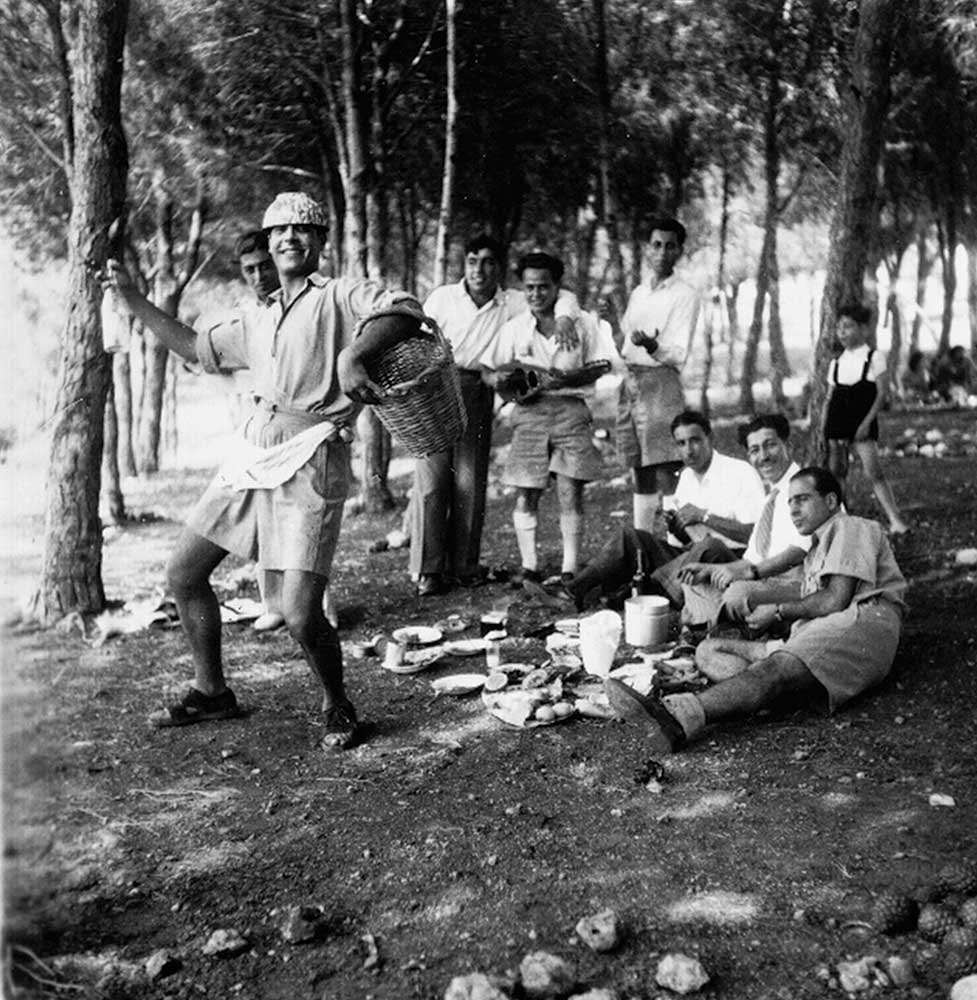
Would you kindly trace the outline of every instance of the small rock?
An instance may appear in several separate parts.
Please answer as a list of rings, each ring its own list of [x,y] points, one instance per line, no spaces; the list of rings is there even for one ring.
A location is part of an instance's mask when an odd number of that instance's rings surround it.
[[[245,950],[248,946],[247,940],[234,928],[215,930],[204,945],[202,950],[204,954],[218,956],[232,956]]]
[[[553,998],[566,996],[574,985],[575,976],[569,965],[559,957],[543,951],[528,953],[520,964],[520,977],[525,994],[532,998]]]
[[[182,964],[179,958],[164,949],[160,949],[154,952],[147,960],[145,964],[145,971],[150,981],[155,982],[176,972],[180,969]]]
[[[489,977],[482,973],[473,973],[463,976],[459,976],[452,979],[444,995],[444,1000],[507,1000],[506,996],[493,982]]]
[[[387,534],[386,539],[387,544],[390,549],[400,549],[406,547],[410,542],[410,537],[405,531],[398,529],[394,529]]]
[[[977,548],[965,548],[957,551],[955,557],[955,561],[957,565],[968,566],[977,566]]]
[[[297,905],[287,909],[280,927],[281,933],[285,941],[294,944],[312,941],[319,937],[323,930],[323,912],[320,907],[309,905]]]
[[[942,793],[934,793],[929,796],[929,806],[936,808],[955,808],[955,801],[952,796]]]
[[[910,960],[900,956],[890,956],[886,961],[885,965],[886,971],[893,985],[897,987],[907,986],[913,981],[914,975],[914,971],[913,966]]]
[[[969,975],[956,981],[952,987],[950,994],[950,1000],[977,1000],[977,974],[973,975]]]
[[[867,990],[873,985],[873,974],[879,961],[873,957],[864,957],[854,961],[843,961],[838,963],[837,970],[841,990],[851,993]]]
[[[709,982],[710,977],[699,960],[681,953],[669,953],[660,960],[657,967],[655,980],[658,985],[683,995],[697,991]]]
[[[618,1000],[618,994],[614,989],[598,988],[579,994],[575,994],[568,999],[571,1000]]]
[[[575,928],[576,933],[584,943],[594,951],[599,952],[606,952],[614,949],[620,943],[620,928],[616,913],[609,908],[595,914],[581,918]]]

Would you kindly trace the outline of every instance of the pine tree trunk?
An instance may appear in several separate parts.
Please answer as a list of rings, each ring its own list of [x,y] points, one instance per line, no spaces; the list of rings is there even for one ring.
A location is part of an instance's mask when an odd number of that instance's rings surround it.
[[[126,516],[124,500],[120,479],[118,458],[119,428],[115,404],[113,382],[109,379],[104,415],[104,437],[102,470],[105,507],[109,524],[122,524]]]
[[[827,392],[826,376],[835,336],[837,311],[847,301],[861,302],[863,294],[864,274],[874,231],[877,226],[877,168],[889,99],[890,64],[893,45],[896,0],[861,0],[859,21],[854,50],[851,86],[845,91],[848,104],[838,187],[838,199],[832,222],[826,281],[822,299],[821,320],[812,379],[808,460],[824,463],[823,415]]]
[[[447,283],[449,253],[452,222],[458,104],[456,88],[455,27],[455,0],[445,0],[446,26],[446,65],[447,83],[444,154],[440,210],[438,220],[434,274],[434,285],[439,286]]]
[[[128,13],[128,0],[79,0],[74,11],[70,89],[71,117],[75,139],[68,183],[72,202],[68,231],[68,314],[61,340],[61,357],[46,486],[46,508],[42,576],[33,612],[41,622],[50,623],[72,611],[100,612],[105,601],[102,579],[102,530],[99,511],[104,408],[111,368],[108,356],[102,351],[99,310],[101,291],[95,275],[107,256],[109,227],[123,212],[128,161],[120,110],[124,42]]]
[[[919,349],[920,331],[924,321],[925,311],[926,287],[928,278],[932,267],[932,260],[928,252],[925,230],[921,227],[917,235],[916,242],[917,258],[915,302],[915,310],[911,330],[909,350],[914,351]]]
[[[117,461],[121,476],[135,476],[137,471],[133,446],[133,412],[131,359],[128,352],[118,352],[113,357],[113,393],[117,418],[118,435]]]
[[[941,314],[941,325],[939,345],[939,353],[944,354],[949,350],[953,317],[954,302],[956,294],[957,282],[955,262],[955,253],[957,242],[956,207],[948,198],[945,206],[946,216],[946,231],[941,253],[942,267],[943,302]]]
[[[729,292],[726,298],[726,304],[728,319],[728,341],[729,347],[727,359],[726,382],[727,387],[735,384],[735,351],[737,342],[739,338],[739,327],[738,298],[742,284],[739,280],[730,283]]]
[[[967,246],[967,264],[968,286],[967,297],[969,329],[971,349],[972,356],[977,353],[977,234],[971,231]]]

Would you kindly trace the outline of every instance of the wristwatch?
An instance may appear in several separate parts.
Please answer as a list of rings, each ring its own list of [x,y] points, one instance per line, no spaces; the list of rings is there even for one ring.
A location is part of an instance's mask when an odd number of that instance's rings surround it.
[[[760,576],[758,568],[756,564],[750,564],[751,579],[758,581],[760,580]]]

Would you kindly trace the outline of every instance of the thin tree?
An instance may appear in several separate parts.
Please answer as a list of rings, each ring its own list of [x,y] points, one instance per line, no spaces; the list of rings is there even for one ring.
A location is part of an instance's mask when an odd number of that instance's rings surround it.
[[[456,89],[456,37],[455,0],[445,0],[446,26],[446,92],[445,143],[440,209],[438,220],[434,274],[434,286],[446,284],[451,231],[457,131],[458,103]]]
[[[109,253],[108,228],[123,212],[128,161],[120,107],[124,44],[129,8],[127,0],[77,0],[70,22],[63,22],[59,3],[44,4],[58,51],[65,51],[61,129],[64,139],[71,208],[68,230],[69,277],[68,288],[69,313],[61,337],[61,355],[46,487],[46,508],[42,576],[33,611],[41,622],[50,622],[72,611],[99,612],[105,603],[102,575],[102,529],[98,509],[103,438],[103,416],[111,368],[110,358],[102,350],[99,314],[101,292],[96,274]]]

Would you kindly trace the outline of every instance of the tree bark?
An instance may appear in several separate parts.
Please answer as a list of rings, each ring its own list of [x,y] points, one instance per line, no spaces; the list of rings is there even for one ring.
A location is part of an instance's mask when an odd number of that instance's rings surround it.
[[[883,130],[889,104],[890,61],[893,47],[896,0],[861,0],[852,69],[852,83],[847,93],[847,111],[838,188],[839,193],[831,228],[829,253],[810,395],[810,425],[807,459],[824,462],[823,412],[827,394],[826,376],[835,336],[837,310],[847,301],[860,302],[864,294],[863,281],[874,229],[877,225],[877,170]]]
[[[943,301],[941,313],[941,326],[938,353],[943,354],[949,350],[957,283],[955,263],[955,253],[957,242],[957,209],[951,196],[945,199],[944,211],[945,215],[945,231],[940,228],[940,255],[942,268]]]
[[[910,351],[919,350],[920,330],[924,324],[926,292],[927,281],[932,268],[932,259],[928,252],[925,228],[921,225],[916,238],[917,261],[916,278],[915,307],[910,339]]]
[[[128,0],[77,0],[71,49],[70,118],[75,138],[68,184],[72,203],[68,229],[68,315],[61,339],[61,355],[47,477],[44,546],[41,581],[33,609],[37,619],[48,624],[70,612],[100,612],[106,603],[102,578],[102,528],[98,510],[100,490],[104,408],[111,366],[102,348],[99,318],[100,288],[95,275],[108,255],[108,227],[123,213],[128,160],[120,107],[124,44],[128,15]]]
[[[455,16],[456,0],[445,0],[446,22],[446,56],[447,88],[445,130],[445,143],[440,210],[438,220],[434,274],[434,286],[440,286],[447,282],[452,217],[456,151],[458,103],[456,89]]]
[[[359,31],[355,0],[341,0],[340,9],[342,36],[342,86],[345,129],[344,134],[348,175],[346,179],[346,268],[348,273],[363,277],[367,275],[366,157],[364,131],[366,119],[361,108],[361,71],[358,53]]]
[[[977,234],[973,231],[975,227],[971,225],[966,246],[967,260],[968,290],[967,295],[968,315],[971,352],[972,357],[977,351]]]
[[[119,433],[119,423],[116,412],[113,383],[109,380],[104,413],[104,441],[102,470],[105,507],[109,523],[120,524],[124,522],[126,515],[123,493],[121,487],[118,457]]]

